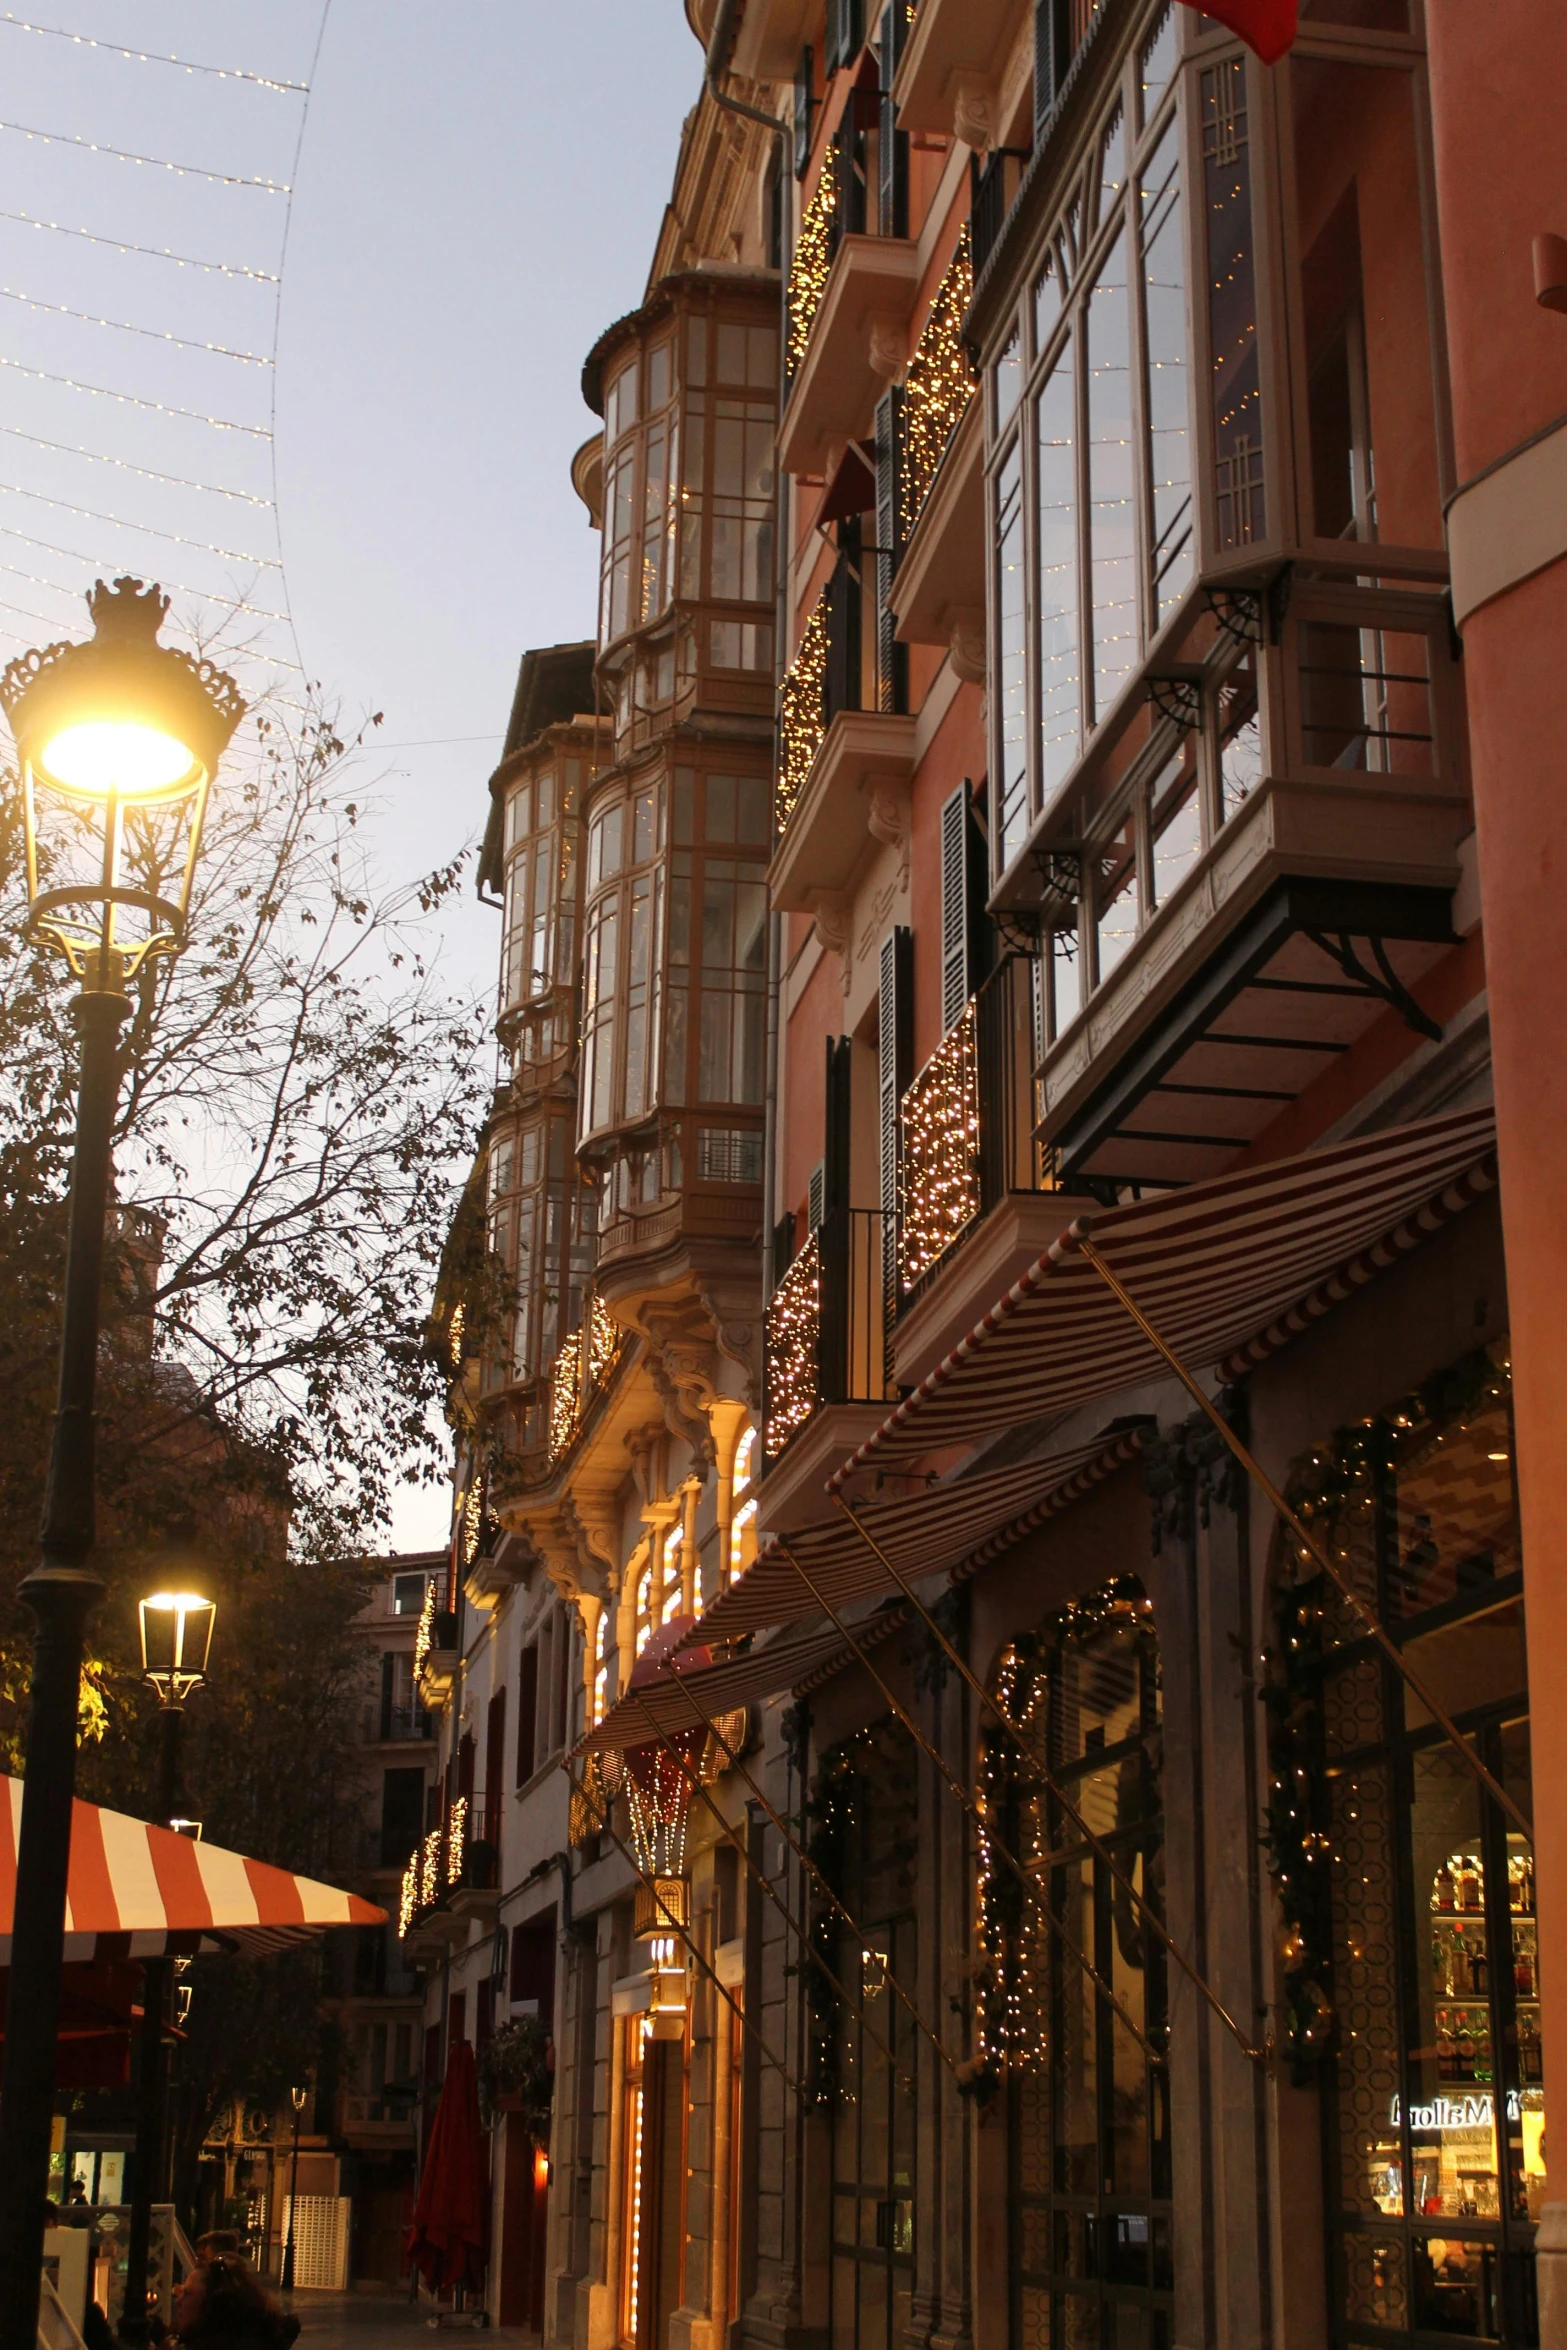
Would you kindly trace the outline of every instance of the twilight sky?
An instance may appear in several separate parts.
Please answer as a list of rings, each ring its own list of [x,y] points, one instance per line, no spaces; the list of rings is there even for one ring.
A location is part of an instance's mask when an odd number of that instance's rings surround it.
[[[86,628],[79,595],[96,573],[130,569],[174,586],[176,614],[215,594],[249,601],[239,634],[339,694],[349,718],[379,709],[377,856],[387,881],[405,880],[451,856],[478,828],[522,649],[592,633],[594,541],[568,478],[569,459],[594,422],[580,401],[579,363],[600,329],[639,300],[702,58],[676,0],[47,0],[0,12],[0,653]],[[468,897],[446,917],[446,958],[455,984],[488,984],[496,962],[495,918]],[[411,1495],[394,1531],[401,1548],[445,1540],[445,1500]]]

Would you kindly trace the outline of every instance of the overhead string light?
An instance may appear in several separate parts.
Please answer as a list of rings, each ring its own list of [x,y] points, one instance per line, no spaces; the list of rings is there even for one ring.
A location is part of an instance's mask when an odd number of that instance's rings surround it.
[[[89,231],[19,212],[0,210],[0,220],[81,239],[120,253],[164,259],[180,267],[276,286],[281,283],[278,274],[242,265],[208,260],[177,253],[173,249],[152,247],[126,242]]]
[[[54,133],[0,119],[0,131],[9,131],[32,141],[63,145],[142,167],[164,170],[177,176],[199,178],[210,183],[250,189],[270,195],[290,196],[293,190],[287,183],[223,173],[206,168],[147,156],[68,134]]]
[[[290,618],[287,613],[267,609],[253,603],[248,596],[235,597],[214,589],[182,581],[165,578],[159,584],[178,594],[226,604],[262,619],[285,622]],[[37,538],[11,528],[6,532],[9,539],[45,552],[52,552],[73,563],[90,567],[103,558]],[[58,584],[34,573],[19,572],[18,576],[27,577],[42,585],[56,588]],[[63,593],[74,592],[58,589]]]
[[[18,290],[0,285],[0,296],[20,303],[34,311],[63,316],[116,331],[136,334],[181,348],[196,350],[255,366],[270,368],[274,363],[270,357],[235,350],[213,343],[180,336],[170,331],[147,328],[131,322],[118,321],[26,295]]]
[[[80,444],[64,444],[27,432],[19,427],[0,423],[0,433],[55,453],[74,456],[93,463],[107,465],[144,479],[189,489],[268,510],[273,506],[270,496],[202,482],[191,478],[137,465],[128,460],[91,450]]]
[[[270,427],[239,422],[105,387],[92,385],[65,375],[33,368],[0,353],[0,365],[31,379],[48,382],[96,397],[104,397],[126,405],[180,419],[200,422],[214,429],[237,432],[270,441],[272,434]]]
[[[21,32],[63,39],[75,45],[103,51],[130,61],[169,66],[187,73],[236,80],[277,93],[308,96],[308,85],[274,79],[242,69],[228,68],[182,59],[162,53],[150,53],[57,27],[46,27],[16,17],[13,12],[5,11],[0,21]]]
[[[279,558],[229,548],[119,516],[75,504],[17,485],[0,482],[0,495],[20,496],[79,517],[217,556],[223,559],[263,569],[280,569]]]

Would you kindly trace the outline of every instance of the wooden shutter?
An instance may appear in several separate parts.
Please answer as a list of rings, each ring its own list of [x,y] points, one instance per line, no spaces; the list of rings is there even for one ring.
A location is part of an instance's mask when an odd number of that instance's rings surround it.
[[[972,993],[969,970],[968,869],[968,785],[966,781],[942,805],[940,823],[941,891],[941,995],[943,1032],[954,1027]]]
[[[824,1132],[821,1213],[812,1220],[817,1223],[841,1214],[850,1204],[850,1158],[852,1041],[849,1037],[828,1038],[826,1045]]]
[[[489,1701],[486,1719],[486,1751],[484,1797],[484,1839],[499,1848],[505,1765],[506,1691],[504,1684]]]
[[[875,417],[876,493],[875,575],[877,646],[877,708],[887,712],[904,712],[907,707],[907,646],[896,639],[896,620],[886,604],[901,552],[903,387],[891,386],[878,402]]]
[[[530,1642],[522,1649],[519,1670],[519,1697],[517,1735],[516,1778],[519,1787],[531,1779],[535,1765],[539,1662],[537,1642]]]
[[[912,1076],[912,932],[905,926],[895,927],[883,941],[880,953],[878,1111],[884,1297],[890,1307],[895,1304],[897,1291],[897,1240],[901,1150],[899,1105]]]
[[[878,233],[885,237],[908,237],[908,135],[897,128],[892,88],[900,46],[896,29],[902,20],[905,0],[889,0],[881,18],[878,144]]]
[[[826,1166],[823,1159],[811,1171],[808,1180],[807,1209],[807,1222],[809,1230],[814,1234],[824,1222],[825,1208]]]
[[[1059,0],[1036,0],[1034,19],[1034,120],[1036,136],[1043,130],[1053,112],[1058,84],[1059,24],[1060,12]]]
[[[793,167],[797,180],[803,177],[809,163],[811,139],[813,52],[808,44],[801,53],[794,80],[793,125]]]
[[[849,516],[838,525],[840,553],[829,583],[827,613],[826,710],[829,720],[841,710],[859,710],[861,704],[861,680],[862,530],[859,516]]]

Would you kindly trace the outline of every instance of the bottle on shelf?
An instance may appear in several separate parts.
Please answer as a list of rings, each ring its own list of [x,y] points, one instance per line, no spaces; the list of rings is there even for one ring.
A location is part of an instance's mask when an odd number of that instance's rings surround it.
[[[1488,1976],[1486,1946],[1483,1937],[1477,1936],[1471,1939],[1466,1954],[1470,1992],[1478,1999],[1487,1996]]]
[[[1434,1909],[1440,1913],[1451,1913],[1455,1906],[1455,1880],[1450,1864],[1445,1860],[1435,1875],[1432,1900]]]
[[[1439,2081],[1448,2082],[1456,2078],[1456,2051],[1451,2019],[1446,2009],[1438,2009],[1435,2016],[1436,2036],[1436,2072]]]
[[[1535,1962],[1533,1953],[1520,1937],[1515,1940],[1514,1955],[1514,1986],[1516,1995],[1522,1998],[1532,1998],[1535,1994]]]
[[[1543,2079],[1542,2048],[1538,2020],[1531,2016],[1520,2020],[1519,2033],[1519,2067],[1521,2081],[1526,2084],[1537,2084]]]

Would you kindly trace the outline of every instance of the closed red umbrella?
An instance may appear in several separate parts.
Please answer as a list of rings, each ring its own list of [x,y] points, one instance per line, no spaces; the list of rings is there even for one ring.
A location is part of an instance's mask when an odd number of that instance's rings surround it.
[[[432,2291],[481,2286],[487,2261],[489,2190],[485,2139],[480,2124],[474,2056],[470,2043],[459,2038],[450,2049],[445,2078],[427,2148],[409,2239],[409,2257]]]

